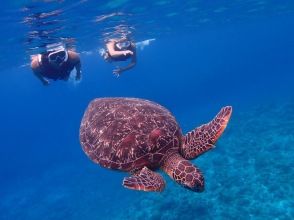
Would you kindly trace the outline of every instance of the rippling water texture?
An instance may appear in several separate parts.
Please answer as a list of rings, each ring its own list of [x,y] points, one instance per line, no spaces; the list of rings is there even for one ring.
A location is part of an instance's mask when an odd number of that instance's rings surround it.
[[[134,1],[128,0],[96,1],[92,0],[72,1],[68,0],[26,1],[2,1],[0,21],[1,26],[0,59],[1,78],[0,83],[0,138],[0,220],[111,219],[259,219],[294,219],[294,159],[294,117],[294,5],[294,1],[262,0],[208,1],[202,0],[150,0]],[[89,160],[82,150],[79,141],[79,127],[84,111],[91,100],[100,97],[135,97],[153,100],[168,108],[176,118],[184,133],[211,120],[222,106],[233,105],[233,113],[230,123],[214,149],[191,161],[203,171],[207,187],[203,193],[195,193],[181,187],[160,171],[167,183],[165,191],[161,193],[145,193],[122,188],[122,178],[130,174],[103,169]],[[33,75],[30,68],[30,56],[59,45],[63,45],[80,53],[83,73],[81,83],[55,81],[45,88]],[[138,48],[138,64],[118,78],[111,73],[116,64],[103,62],[98,52],[108,38],[128,36],[138,43],[148,39],[156,39],[143,48]]]

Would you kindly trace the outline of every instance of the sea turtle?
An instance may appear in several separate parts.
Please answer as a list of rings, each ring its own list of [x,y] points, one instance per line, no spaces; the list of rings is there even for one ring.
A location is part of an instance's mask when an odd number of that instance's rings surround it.
[[[165,186],[165,182],[161,175],[153,171],[159,168],[166,172],[171,178],[181,185],[193,191],[200,192],[204,191],[204,179],[201,171],[188,160],[193,159],[205,152],[213,148],[215,143],[223,132],[228,122],[232,112],[232,106],[223,107],[212,121],[197,128],[189,132],[184,136],[177,122],[171,113],[167,109],[160,105],[151,101],[134,98],[99,98],[92,101],[89,105],[83,117],[80,128],[80,142],[85,153],[96,163],[100,164],[102,167],[129,172],[132,176],[124,178],[122,185],[130,189],[148,191],[162,191]]]

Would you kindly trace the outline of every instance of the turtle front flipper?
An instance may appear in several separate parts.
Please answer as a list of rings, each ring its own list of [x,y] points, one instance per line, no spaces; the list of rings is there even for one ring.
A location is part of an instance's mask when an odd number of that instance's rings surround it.
[[[204,178],[200,170],[190,162],[187,160],[183,158],[177,153],[171,153],[173,154],[167,156],[163,163],[162,167],[161,168],[174,180],[181,185],[188,189],[196,192],[200,192],[204,191]]]
[[[163,191],[163,190],[165,186],[165,182],[163,178],[158,174],[150,170],[146,167],[144,167],[144,168],[129,177],[125,177],[123,181],[123,186],[130,189],[146,191]]]
[[[193,159],[205,152],[213,148],[214,145],[225,129],[230,118],[232,111],[232,106],[228,106],[222,108],[212,121],[197,128],[186,134],[183,138],[183,142],[180,148],[181,155],[186,159]]]

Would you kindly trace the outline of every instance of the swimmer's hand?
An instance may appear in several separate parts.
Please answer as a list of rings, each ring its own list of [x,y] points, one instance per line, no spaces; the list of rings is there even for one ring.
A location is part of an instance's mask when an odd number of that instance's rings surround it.
[[[43,81],[42,79],[42,82],[44,86],[48,86],[50,84],[49,80],[44,79]]]
[[[127,50],[123,52],[124,56],[131,55],[132,57],[133,53],[133,52],[129,50]]]
[[[113,74],[117,76],[118,77],[119,77],[122,71],[122,69],[118,67],[117,68],[113,70]]]
[[[78,72],[76,75],[75,79],[76,81],[80,81],[81,79],[81,72]]]

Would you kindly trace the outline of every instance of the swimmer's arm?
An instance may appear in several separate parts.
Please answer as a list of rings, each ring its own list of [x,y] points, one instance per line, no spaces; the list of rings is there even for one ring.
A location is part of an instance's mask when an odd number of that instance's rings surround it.
[[[120,68],[121,72],[123,72],[132,68],[136,65],[136,61],[134,61],[132,60],[129,65],[125,66],[127,67],[122,67]]]
[[[135,66],[137,61],[136,58],[136,54],[134,51],[134,56],[133,54],[132,59],[130,63],[128,63],[130,64],[124,67],[121,67],[117,70],[119,70],[119,74],[134,67]]]
[[[80,80],[81,76],[81,63],[79,59],[75,66],[76,72],[76,80]]]
[[[49,81],[43,77],[39,71],[38,72],[39,66],[37,59],[37,55],[36,57],[34,57],[31,63],[31,67],[34,75],[41,81],[43,85],[49,85]]]
[[[33,71],[34,75],[41,81],[43,85],[49,85],[49,81],[42,76],[39,72],[35,71]]]
[[[76,80],[79,80],[81,77],[81,65],[80,58],[78,54],[78,53],[69,50],[68,52],[69,56],[72,60],[73,63],[75,63],[76,75]]]
[[[116,51],[115,48],[115,43],[117,42],[113,41],[109,41],[106,45],[106,47],[110,55],[111,56],[115,58],[116,57],[120,57],[118,56],[124,55],[124,56],[128,54],[129,53],[131,53],[132,55],[133,52],[129,50],[121,51]]]

